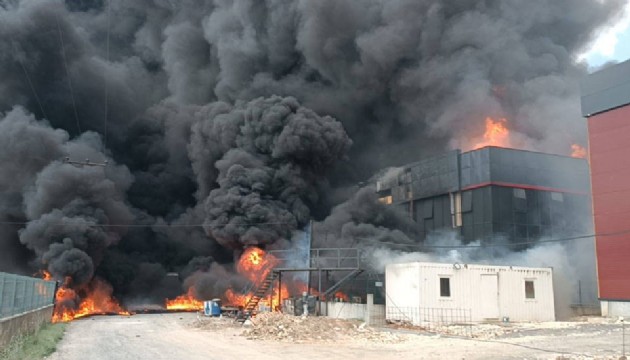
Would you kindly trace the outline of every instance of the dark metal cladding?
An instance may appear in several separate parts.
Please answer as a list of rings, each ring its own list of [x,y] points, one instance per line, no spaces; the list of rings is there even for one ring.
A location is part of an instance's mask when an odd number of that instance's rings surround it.
[[[383,184],[384,188],[391,186],[393,201],[398,202],[404,201],[410,198],[421,198],[437,194],[455,191],[459,188],[459,174],[458,163],[459,151],[452,151],[443,155],[425,159],[405,166],[403,171],[398,178],[398,182]]]
[[[511,242],[520,243],[535,241],[544,236],[565,236],[569,234],[582,234],[590,231],[590,225],[582,220],[590,216],[590,189],[588,164],[586,160],[536,152],[494,147],[487,147],[464,153],[456,151],[405,166],[395,180],[378,186],[380,195],[392,194],[393,203],[408,213],[416,223],[416,231],[420,242],[432,231],[443,229],[458,230],[465,242],[477,240],[491,242],[498,238],[504,238]]]
[[[586,118],[602,112],[630,104],[630,60],[614,65],[589,75],[582,80],[581,85],[581,103],[582,115]]]

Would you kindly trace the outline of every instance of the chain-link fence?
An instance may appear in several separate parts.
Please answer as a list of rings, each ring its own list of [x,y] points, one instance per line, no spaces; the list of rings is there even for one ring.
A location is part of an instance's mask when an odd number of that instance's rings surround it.
[[[388,306],[386,309],[386,319],[391,323],[420,328],[427,331],[434,332],[448,333],[457,335],[472,336],[472,322],[471,309],[455,308],[434,308],[404,307]]]
[[[54,281],[50,281],[24,276],[0,272],[0,319],[5,318],[53,304],[56,285]]]

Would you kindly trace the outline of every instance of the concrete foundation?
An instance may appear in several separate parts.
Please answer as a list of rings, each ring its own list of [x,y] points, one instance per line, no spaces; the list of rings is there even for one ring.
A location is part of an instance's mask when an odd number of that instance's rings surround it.
[[[353,319],[365,321],[368,325],[381,325],[385,323],[385,305],[372,304],[372,295],[368,295],[368,304],[362,304],[343,302],[320,302],[322,316],[340,319]]]
[[[38,309],[6,318],[0,320],[0,348],[5,346],[10,343],[13,338],[17,336],[34,332],[44,323],[51,322],[53,311],[53,305],[49,305]]]
[[[572,316],[600,316],[602,315],[601,310],[601,305],[571,305],[571,308]]]
[[[616,317],[621,316],[625,317],[630,318],[630,301],[610,301],[600,300],[601,310],[601,315],[605,317]]]

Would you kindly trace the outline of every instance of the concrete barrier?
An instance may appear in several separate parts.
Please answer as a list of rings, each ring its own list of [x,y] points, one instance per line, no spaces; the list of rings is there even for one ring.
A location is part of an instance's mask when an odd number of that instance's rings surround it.
[[[381,325],[385,323],[385,305],[373,304],[373,298],[371,294],[368,294],[368,303],[364,304],[344,302],[320,302],[321,314],[328,317],[342,319],[355,319],[364,321],[369,325]]]
[[[44,307],[9,317],[0,319],[0,348],[9,344],[17,336],[35,332],[44,323],[51,322],[54,305],[49,305]]]

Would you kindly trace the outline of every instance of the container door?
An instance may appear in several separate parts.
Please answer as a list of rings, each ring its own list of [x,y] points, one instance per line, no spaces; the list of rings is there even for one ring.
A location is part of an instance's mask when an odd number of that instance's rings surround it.
[[[481,308],[481,317],[485,319],[499,319],[498,287],[498,274],[482,274],[481,276],[480,293],[482,297]]]

